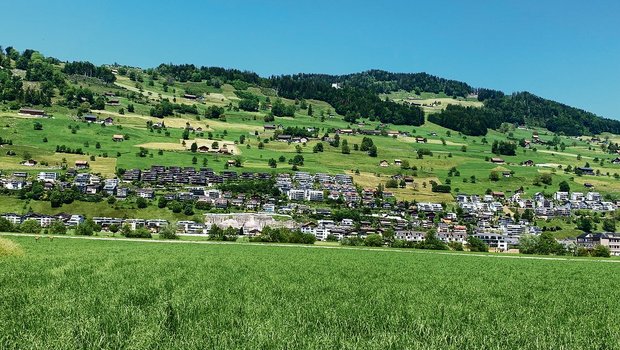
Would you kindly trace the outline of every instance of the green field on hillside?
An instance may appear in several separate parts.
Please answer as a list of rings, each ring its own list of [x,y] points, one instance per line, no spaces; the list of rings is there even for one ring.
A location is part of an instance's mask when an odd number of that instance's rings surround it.
[[[446,349],[514,348],[531,349],[612,349],[620,347],[620,327],[617,321],[620,280],[611,277],[617,269],[613,259],[606,263],[588,259],[548,260],[434,253],[417,251],[332,249],[229,244],[174,244],[41,238],[38,242],[32,237],[3,237],[19,244],[23,253],[12,256],[0,256],[0,349],[68,349],[85,348],[120,349],[156,348],[237,349],[262,348],[364,349],[411,348]]]
[[[91,171],[111,177],[117,168],[147,168],[154,164],[170,166],[207,166],[219,171],[224,170],[226,159],[240,158],[243,166],[235,171],[291,172],[291,167],[286,161],[278,164],[277,168],[269,168],[268,160],[283,157],[288,161],[297,154],[296,145],[275,141],[265,142],[274,132],[263,130],[262,116],[248,112],[227,112],[226,121],[193,118],[186,116],[164,118],[169,133],[148,130],[145,122],[159,119],[137,115],[113,115],[115,126],[106,126],[77,122],[70,115],[57,114],[54,119],[33,120],[19,117],[12,113],[0,112],[0,135],[13,141],[13,146],[4,145],[3,149],[15,151],[16,156],[9,156],[4,152],[0,153],[0,169],[8,172],[16,170],[36,172],[60,166],[64,159],[70,167],[75,160],[95,158],[91,163]],[[350,145],[352,153],[343,155],[340,148],[331,147],[323,141],[325,152],[313,153],[312,149],[318,141],[313,140],[300,147],[305,164],[299,170],[309,172],[352,173],[358,170],[366,180],[363,185],[373,187],[387,180],[390,174],[415,175],[417,186],[395,192],[398,198],[424,200],[431,198],[423,186],[433,180],[442,183],[447,182],[449,169],[456,166],[461,176],[450,179],[453,193],[460,192],[481,194],[488,189],[510,193],[522,186],[527,195],[543,191],[550,193],[557,190],[557,185],[564,180],[569,182],[573,190],[581,190],[585,181],[594,184],[597,192],[615,194],[620,193],[620,183],[612,176],[620,172],[620,166],[608,163],[612,156],[580,140],[566,137],[561,138],[569,146],[563,151],[548,150],[542,145],[537,151],[518,148],[516,156],[501,156],[507,163],[501,167],[514,172],[512,178],[503,178],[495,182],[489,180],[489,173],[498,166],[485,160],[493,156],[490,144],[495,140],[506,140],[506,135],[492,130],[486,137],[463,136],[429,122],[420,127],[392,126],[388,129],[404,131],[427,138],[427,143],[416,143],[414,137],[398,137],[372,136],[378,150],[378,158],[370,157],[364,152],[354,150],[353,146],[361,143],[362,135],[342,136]],[[236,145],[236,154],[232,156],[195,153],[182,149],[181,136],[186,123],[203,129],[204,135],[192,134],[185,147],[195,141],[210,145],[213,141],[232,143],[245,136],[245,143]],[[316,127],[321,137],[331,129],[352,127],[339,117],[329,118],[324,121],[300,113],[294,118],[277,118],[275,122],[285,126]],[[583,166],[587,161],[601,176],[577,176],[565,173],[557,166]],[[547,172],[554,174],[551,186],[533,186],[532,181],[535,176]],[[49,166],[28,167],[19,165],[25,155],[47,162]],[[54,152],[58,145],[83,149],[85,156]],[[393,164],[395,159],[406,160],[418,170],[403,170]],[[513,139],[531,138],[534,130],[514,130]],[[418,159],[417,150],[422,148],[430,150],[434,155]],[[129,135],[128,140],[121,142],[112,142],[113,134]],[[523,167],[518,164],[531,159],[540,167]],[[549,140],[553,137],[543,130],[538,130],[542,140]],[[144,157],[136,156],[141,147],[147,148],[148,154]],[[35,120],[43,125],[43,130],[32,130]],[[371,129],[379,123],[367,121],[365,128]],[[379,167],[380,160],[386,160],[391,164],[387,167]],[[258,143],[263,142],[264,148],[259,150]],[[209,131],[213,137],[207,140]],[[110,115],[100,112],[101,117]]]
[[[457,193],[482,194],[490,190],[503,192],[508,196],[521,189],[527,198],[538,192],[550,194],[558,190],[560,182],[567,181],[572,191],[596,191],[607,196],[607,200],[617,199],[620,192],[620,165],[611,162],[617,155],[603,151],[604,143],[590,141],[591,136],[573,137],[553,133],[543,128],[530,126],[517,128],[512,124],[507,131],[489,130],[486,136],[468,136],[427,121],[422,126],[383,124],[372,115],[360,115],[355,122],[348,122],[328,102],[309,99],[304,101],[280,98],[273,88],[231,80],[214,86],[212,80],[181,81],[163,76],[156,77],[147,71],[131,68],[128,74],[116,74],[114,83],[80,75],[67,75],[67,85],[86,88],[98,95],[114,93],[120,104],[90,111],[101,119],[112,116],[114,126],[82,123],[75,108],[68,108],[59,89],[52,99],[52,107],[43,107],[52,118],[31,118],[20,115],[7,103],[0,104],[0,137],[13,143],[0,145],[0,170],[4,176],[14,171],[27,171],[34,175],[41,171],[57,171],[64,165],[71,168],[76,160],[89,160],[91,172],[113,178],[118,169],[147,168],[153,165],[207,167],[219,172],[225,170],[228,160],[239,159],[242,166],[231,169],[240,172],[292,172],[290,161],[299,153],[305,158],[298,171],[352,174],[360,186],[370,189],[386,183],[391,176],[399,174],[415,178],[405,188],[389,189],[398,200],[452,202]],[[343,154],[342,149],[313,138],[304,144],[273,141],[274,131],[264,129],[265,117],[270,116],[272,104],[279,99],[286,105],[295,105],[294,117],[275,117],[270,123],[284,127],[298,127],[315,129],[319,138],[325,135],[333,137],[337,129],[357,129],[407,132],[410,136],[370,136],[377,148],[377,157],[370,157],[366,151],[354,150],[362,143],[363,135],[342,135],[340,140],[349,142],[350,154]],[[443,92],[407,91],[400,89],[379,96],[394,102],[422,104],[426,115],[440,111],[450,104],[479,107],[483,104],[472,98],[449,96]],[[494,141],[534,140],[535,134],[544,142],[557,141],[561,147],[533,143],[529,148],[517,147],[515,155],[501,157],[507,162],[499,167],[488,160],[495,156],[490,149]],[[149,115],[165,99],[182,106],[193,105],[198,113],[176,111],[162,119]],[[231,146],[235,154],[193,153],[188,150],[193,142],[211,147],[214,142]],[[248,112],[239,109],[240,96],[252,96],[262,104],[258,111]],[[590,166],[598,176],[579,176],[572,171],[564,172],[568,168]],[[451,185],[450,193],[432,193],[430,181]],[[57,145],[82,150],[83,155],[56,153]],[[223,115],[216,119],[205,118],[212,106],[223,108]],[[490,172],[499,170],[513,173],[494,182],[489,179]],[[545,173],[551,174],[551,184],[542,185],[534,179]],[[188,126],[203,131],[191,133],[182,145],[183,131]],[[146,122],[165,122],[166,129],[149,129]],[[40,163],[33,167],[21,165],[25,158],[32,158]],[[407,161],[412,168],[404,169],[395,164],[397,159]],[[114,134],[126,135],[125,142],[113,142]],[[323,142],[324,152],[313,153],[314,145]],[[606,133],[600,139],[617,140],[617,135]],[[185,93],[197,94],[198,100],[184,98]],[[526,167],[520,163],[532,160],[536,166]],[[131,81],[131,73],[138,74],[140,81]],[[416,137],[426,138],[426,143],[416,143]],[[277,160],[275,169],[268,164],[271,159]],[[40,123],[42,130],[34,130],[35,123]],[[420,158],[417,153],[423,150],[428,154]],[[450,176],[455,167],[458,176]],[[379,166],[384,159],[389,166]]]

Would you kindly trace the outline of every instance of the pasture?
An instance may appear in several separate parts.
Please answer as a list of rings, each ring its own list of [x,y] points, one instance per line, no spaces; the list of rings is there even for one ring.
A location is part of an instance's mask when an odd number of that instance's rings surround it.
[[[226,348],[394,349],[409,348],[440,349],[518,348],[523,349],[615,349],[620,347],[620,325],[616,322],[620,291],[620,280],[613,278],[618,264],[587,259],[544,260],[397,250],[324,248],[234,244],[180,244],[43,238],[38,242],[32,237],[7,237],[23,250],[23,254],[0,257],[0,347],[4,349],[64,349],[87,348],[117,349]]]
[[[291,144],[269,140],[275,132],[263,128],[266,111],[248,112],[237,110],[234,106],[239,100],[232,85],[226,84],[216,88],[204,82],[175,82],[164,91],[163,80],[139,84],[119,75],[116,85],[102,85],[90,80],[79,81],[97,92],[112,91],[117,94],[121,105],[92,112],[102,118],[112,116],[114,126],[103,126],[80,122],[73,112],[61,106],[50,107],[49,112],[55,117],[48,119],[25,118],[5,109],[0,114],[0,137],[11,139],[14,145],[3,145],[0,154],[0,169],[6,173],[18,170],[32,173],[58,169],[64,164],[71,167],[76,159],[90,159],[91,172],[112,176],[117,169],[148,168],[152,165],[208,167],[218,171],[224,170],[228,159],[240,158],[242,166],[234,171],[279,173],[293,171],[289,161],[299,153],[304,157],[304,164],[299,167],[299,171],[359,174],[360,186],[371,187],[386,183],[390,176],[400,174],[416,178],[404,189],[390,189],[399,200],[440,201],[450,202],[456,193],[482,194],[488,190],[500,191],[510,195],[522,187],[526,198],[538,192],[551,193],[558,190],[559,182],[568,181],[572,191],[590,191],[584,185],[593,185],[596,191],[614,196],[620,193],[620,183],[615,176],[620,172],[620,165],[609,163],[616,155],[604,153],[596,143],[589,143],[587,139],[558,136],[565,146],[561,151],[544,145],[535,145],[527,149],[518,146],[515,156],[500,156],[507,162],[501,166],[512,175],[492,182],[488,176],[498,166],[487,160],[492,157],[491,144],[495,141],[531,139],[536,132],[542,141],[551,141],[555,135],[542,128],[516,129],[507,134],[492,130],[484,137],[465,136],[427,121],[423,126],[390,125],[381,126],[379,121],[363,118],[358,120],[362,125],[346,122],[324,101],[308,100],[314,112],[313,116],[307,115],[307,110],[298,109],[293,117],[277,117],[273,123],[285,127],[316,128],[320,137],[326,134],[333,136],[336,129],[375,129],[383,127],[387,130],[406,132],[411,136],[370,136],[378,149],[378,157],[369,157],[366,152],[354,150],[362,143],[363,135],[342,135],[340,140],[347,140],[351,154],[343,154],[340,147],[332,147],[324,141],[324,152],[313,153],[313,148],[319,141],[314,139],[305,144]],[[480,106],[480,102],[470,99],[454,99],[446,95],[422,92],[418,95],[405,91],[398,91],[386,96],[395,101],[403,101],[414,97],[418,103],[442,102],[431,109],[438,110],[450,104]],[[175,99],[184,104],[196,104],[199,115],[179,114],[161,119],[148,116],[151,106],[163,98]],[[210,146],[216,141],[221,146],[225,144],[235,152],[233,156],[214,153],[192,153],[188,149],[192,143]],[[588,165],[601,176],[578,176],[573,173],[565,173],[563,168]],[[225,118],[208,120],[203,114],[212,104],[225,107]],[[451,194],[440,194],[430,192],[430,180],[451,185]],[[262,101],[274,97],[274,91],[252,87],[247,89]],[[552,183],[540,186],[532,184],[535,177],[545,173],[552,174]],[[76,155],[54,152],[60,144],[72,149],[81,148],[85,155]],[[191,133],[183,146],[181,141],[183,129],[187,126],[203,129],[201,133]],[[135,92],[148,96],[149,104],[130,100],[127,94]],[[27,155],[42,163],[33,168],[19,165]],[[147,129],[147,122],[162,122],[167,126],[166,130]],[[187,91],[202,94],[203,100],[189,100],[182,97]],[[407,161],[415,169],[402,169],[394,163],[396,159]],[[111,137],[116,134],[126,135],[125,142],[114,142]],[[530,159],[539,166],[525,167],[519,164]],[[420,149],[428,150],[432,155],[417,156]],[[32,130],[35,122],[41,123],[44,130]],[[427,143],[417,143],[415,136],[427,138]],[[275,168],[270,167],[269,159],[278,160]],[[135,108],[134,114],[127,111],[130,102]],[[457,176],[450,176],[452,167],[458,170]],[[378,166],[383,159],[389,163],[386,167]],[[289,105],[296,101],[282,99]],[[614,135],[602,135],[614,140]],[[126,114],[118,113],[122,107]]]

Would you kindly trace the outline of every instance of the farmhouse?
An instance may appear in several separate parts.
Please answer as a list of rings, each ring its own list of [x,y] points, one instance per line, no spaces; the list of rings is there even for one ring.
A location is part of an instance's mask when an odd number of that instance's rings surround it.
[[[116,142],[120,142],[124,141],[124,136],[119,134],[115,134],[114,136],[113,134],[113,141]]]
[[[505,196],[505,194],[503,192],[493,191],[492,194],[493,197],[498,198],[504,198]]]
[[[586,167],[578,167],[577,169],[582,172],[583,175],[594,175],[594,170],[592,168]]]
[[[394,161],[394,165],[398,166],[402,165],[402,160],[400,159],[395,159]]]
[[[613,164],[620,164],[620,157],[617,157],[610,162]]]
[[[291,135],[287,135],[283,134],[277,136],[277,140],[281,142],[290,142],[292,140],[292,136]]]
[[[350,135],[354,134],[354,130],[352,129],[341,129],[337,130],[337,133],[343,135]]]
[[[86,122],[92,123],[97,122],[98,119],[97,116],[90,114],[86,114],[88,115],[83,116],[83,120]]]
[[[234,154],[233,153],[233,151],[228,149],[225,144],[224,147],[220,148],[217,152],[221,154],[230,155]]]
[[[264,127],[265,132],[267,130],[274,130],[276,129],[276,125],[272,124],[265,124]]]
[[[534,162],[531,160],[527,160],[523,162],[522,165],[525,166],[534,166]]]
[[[389,165],[388,161],[386,160],[381,160],[379,164],[380,167],[388,167]]]
[[[104,92],[104,96],[109,97],[115,97],[115,93],[113,92]]]
[[[204,145],[203,145],[199,147],[198,146],[198,151],[201,153],[208,153],[209,151],[209,147],[208,147]]]
[[[37,163],[37,161],[32,159],[29,159],[21,163],[21,165],[28,166],[35,166]]]
[[[104,120],[104,124],[107,126],[112,126],[113,124],[113,119],[112,117],[108,117]]]
[[[427,139],[423,137],[416,137],[416,143],[426,143],[427,141]]]
[[[109,99],[106,103],[107,105],[114,106],[119,106],[120,104],[120,100],[116,98],[112,98],[114,99]]]
[[[26,108],[22,108],[19,110],[19,114],[21,115],[40,116],[45,116],[45,111],[43,110],[32,109]]]
[[[89,167],[89,165],[88,161],[82,160],[76,160],[75,163],[75,168],[78,169],[85,169]]]
[[[491,160],[492,163],[501,164],[505,163],[505,162],[502,158],[495,157],[491,158]]]
[[[293,137],[291,140],[292,143],[307,143],[308,141],[308,139],[304,137]]]
[[[184,94],[183,96],[184,98],[193,100],[197,99],[197,96],[196,95],[188,94]]]

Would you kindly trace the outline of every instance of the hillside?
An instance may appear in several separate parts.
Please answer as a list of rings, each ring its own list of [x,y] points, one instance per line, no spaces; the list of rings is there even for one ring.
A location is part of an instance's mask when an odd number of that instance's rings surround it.
[[[40,172],[60,171],[62,180],[73,179],[65,174],[78,161],[88,161],[92,173],[108,178],[120,176],[128,169],[146,170],[153,166],[206,168],[218,172],[229,170],[273,174],[295,172],[349,174],[359,190],[383,188],[393,197],[385,201],[452,203],[458,193],[483,195],[492,192],[504,193],[507,198],[517,193],[528,199],[540,192],[550,197],[565,182],[574,191],[596,191],[609,201],[617,200],[620,192],[617,135],[608,132],[598,137],[575,137],[553,132],[542,110],[555,107],[564,122],[581,120],[582,112],[526,94],[511,96],[424,74],[395,74],[377,71],[342,76],[308,75],[261,77],[254,73],[231,69],[168,64],[146,69],[116,65],[98,67],[86,62],[61,62],[31,50],[20,52],[8,47],[0,57],[0,144],[0,169],[8,182],[14,172],[25,172],[34,177]],[[97,211],[111,216],[158,217],[177,220],[187,216],[150,203],[147,211],[138,209],[133,195],[110,206],[105,201],[106,195],[78,196],[79,201],[67,200],[63,207],[50,207],[50,196],[4,190],[1,211],[55,214],[68,210],[89,215]],[[519,105],[528,104],[531,117],[500,122],[494,118],[506,108],[500,102],[509,100]],[[499,156],[504,160],[505,175],[497,177],[497,166],[490,159]],[[515,148],[506,152],[492,148],[495,142],[511,143]],[[20,108],[41,109],[48,117],[20,113]],[[572,130],[590,131],[587,122],[578,122]],[[573,234],[574,225],[570,222],[556,224]],[[606,122],[600,122],[599,132],[613,130]],[[577,168],[592,168],[592,174],[585,174]],[[342,203],[330,203],[330,207],[339,209]],[[139,182],[131,185],[137,187],[150,185]],[[36,161],[36,165],[24,164],[29,159]],[[530,108],[532,100],[541,108]],[[196,216],[205,211],[195,208]],[[604,119],[588,118],[592,123]],[[305,141],[291,142],[292,138]]]

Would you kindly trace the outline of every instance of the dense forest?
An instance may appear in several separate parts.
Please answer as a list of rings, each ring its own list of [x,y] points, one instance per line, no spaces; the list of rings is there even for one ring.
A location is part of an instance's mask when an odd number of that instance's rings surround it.
[[[460,131],[468,135],[486,135],[487,128],[495,129],[505,122],[516,124],[524,124],[544,127],[553,132],[574,136],[586,134],[597,134],[603,132],[620,133],[620,121],[598,117],[592,113],[539,97],[527,92],[521,92],[510,95],[505,95],[498,91],[486,90],[477,97],[484,102],[484,107],[478,108],[455,106],[449,106],[443,112],[429,116],[430,121],[451,129]]]
[[[216,67],[199,67],[189,64],[179,65],[163,64],[148,73],[160,75],[183,82],[188,81],[199,82],[205,80],[213,86],[218,87],[225,83],[229,83],[236,87],[240,86],[239,81],[247,84],[276,90],[279,96],[292,99],[313,99],[326,101],[334,107],[337,113],[348,116],[348,120],[353,121],[358,118],[367,117],[386,123],[405,125],[421,125],[424,121],[424,114],[420,108],[413,106],[406,106],[389,101],[384,101],[379,98],[376,91],[385,91],[385,89],[371,89],[361,83],[361,79],[341,89],[333,89],[331,84],[344,79],[342,77],[326,75],[310,75],[306,74],[275,76],[268,78],[263,78],[252,72]],[[250,99],[244,98],[241,108],[245,110],[257,110],[257,105]],[[352,79],[353,75],[350,75],[348,79]]]
[[[366,117],[379,120],[384,123],[390,123],[404,125],[420,125],[424,123],[424,113],[419,107],[402,105],[394,102],[381,100],[376,94],[366,89],[354,87],[333,88],[327,75],[311,75],[299,74],[297,75],[290,75],[271,77],[269,83],[269,87],[274,88],[280,96],[292,99],[311,99],[322,100],[332,105],[339,114],[346,115],[349,121],[353,121],[357,118]]]
[[[380,70],[371,70],[359,73],[343,75],[303,74],[262,77],[253,72],[217,67],[200,67],[190,64],[162,64],[157,67],[144,70],[115,65],[121,74],[129,73],[130,78],[146,74],[153,79],[165,78],[164,85],[179,82],[200,82],[218,88],[227,83],[233,85],[241,97],[240,110],[258,111],[259,100],[244,91],[251,86],[273,90],[278,96],[295,100],[312,99],[326,101],[350,123],[362,118],[400,125],[421,125],[424,121],[424,111],[419,107],[400,104],[379,98],[379,94],[403,90],[418,93],[424,92],[441,93],[454,97],[465,97],[475,93],[485,106],[480,108],[449,106],[442,112],[430,115],[429,120],[451,129],[457,130],[469,135],[485,135],[488,129],[495,129],[504,122],[545,127],[551,131],[568,135],[595,134],[603,132],[620,133],[620,121],[602,118],[592,113],[539,97],[527,92],[522,92],[506,95],[500,91],[473,87],[463,82],[441,78],[425,73],[392,73]],[[85,111],[90,107],[103,108],[104,97],[95,95],[87,89],[70,85],[68,77],[78,75],[100,79],[104,84],[112,84],[116,79],[110,68],[105,66],[97,66],[89,62],[61,62],[57,59],[44,56],[35,50],[27,49],[21,53],[12,47],[0,48],[0,102],[8,102],[11,109],[16,109],[21,106],[50,105],[56,93],[62,98],[53,100],[63,105]],[[162,102],[151,110],[151,114],[158,116],[171,115],[175,109],[182,113],[195,113],[195,110],[186,110],[171,103]],[[276,113],[281,106],[276,100],[274,116],[291,115],[291,111],[282,110],[282,113]],[[16,74],[13,68],[21,72]]]
[[[442,78],[425,73],[393,73],[381,70],[371,70],[365,72],[332,77],[332,81],[340,82],[343,86],[350,87],[354,87],[371,91],[376,94],[402,90],[420,92],[444,93],[449,96],[461,97],[465,97],[469,94],[474,92],[474,89],[466,83]]]
[[[69,63],[66,63],[63,69],[63,72],[70,75],[81,75],[98,78],[102,80],[107,83],[113,83],[115,80],[115,76],[109,68],[101,66],[96,66],[89,62],[73,62]]]

